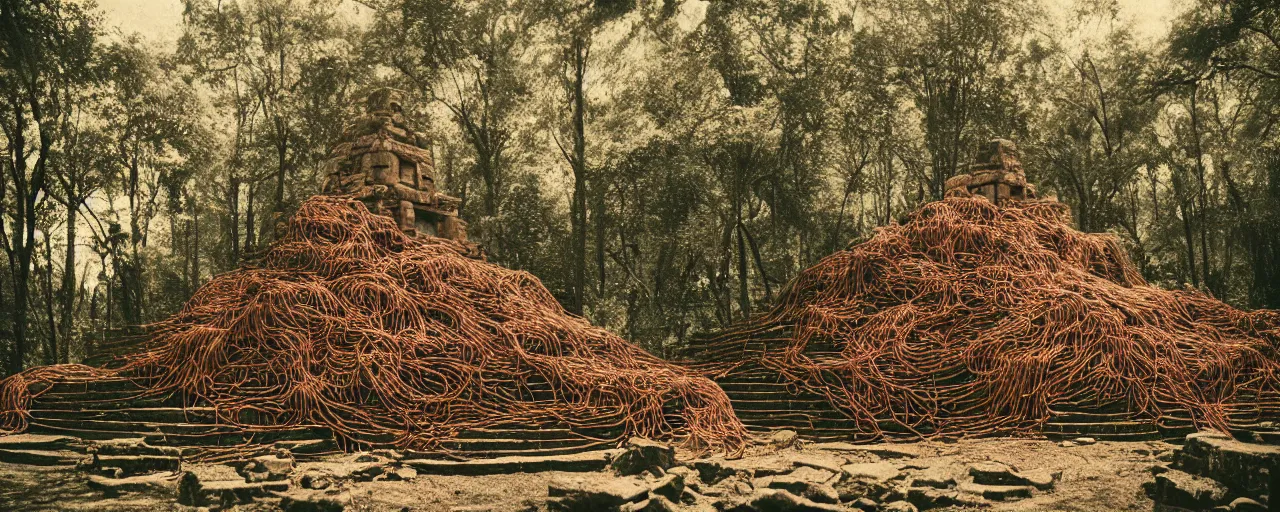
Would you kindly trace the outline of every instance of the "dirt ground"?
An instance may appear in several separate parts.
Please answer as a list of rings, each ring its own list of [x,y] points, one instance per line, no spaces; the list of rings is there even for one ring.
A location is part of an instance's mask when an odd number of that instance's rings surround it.
[[[780,475],[799,465],[796,461],[836,466],[861,462],[889,462],[901,472],[903,482],[923,473],[951,475],[963,480],[970,464],[988,461],[1000,462],[1021,471],[1043,470],[1059,474],[1052,490],[1036,492],[1032,497],[1010,501],[989,501],[979,506],[994,511],[1104,511],[1151,510],[1154,506],[1141,487],[1152,480],[1151,468],[1162,465],[1175,446],[1160,442],[1099,442],[1095,444],[1067,446],[1048,440],[986,439],[948,443],[934,442],[863,446],[840,443],[810,444],[782,449],[756,445],[738,460],[710,459],[721,465],[757,475]],[[574,478],[603,481],[618,478],[609,472],[573,473],[547,472],[480,476],[445,476],[424,474],[407,481],[358,481],[338,478],[330,490],[351,511],[503,511],[546,510],[548,486],[559,479]],[[110,499],[88,486],[88,476],[82,471],[0,463],[0,510],[134,511],[139,510],[195,511],[199,508],[179,505],[174,495],[163,493],[126,493]],[[247,511],[280,510],[280,497],[270,496],[222,509]],[[294,475],[321,468],[331,470],[351,463],[353,454],[322,462],[299,462]],[[186,464],[184,470],[199,472],[226,471],[210,465]],[[706,502],[680,505],[681,510],[716,510]],[[688,463],[690,454],[678,453],[677,457]],[[953,506],[930,510],[964,510]]]

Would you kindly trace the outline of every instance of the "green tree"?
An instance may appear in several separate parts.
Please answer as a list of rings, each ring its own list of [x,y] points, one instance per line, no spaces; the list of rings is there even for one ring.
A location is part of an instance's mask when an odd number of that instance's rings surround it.
[[[199,104],[193,88],[174,73],[168,64],[132,39],[112,46],[109,56],[111,102],[102,113],[114,142],[117,174],[110,177],[105,190],[109,199],[121,198],[125,206],[124,212],[112,212],[112,222],[128,227],[123,240],[116,238],[110,244],[112,268],[120,290],[118,296],[124,323],[131,325],[142,325],[147,313],[145,290],[149,276],[147,255],[144,249],[148,247],[153,224],[163,205],[165,185],[194,149],[192,137],[202,120],[198,116],[199,110],[191,107]]]
[[[0,90],[5,91],[0,119],[5,137],[4,181],[0,185],[0,214],[3,218],[3,239],[10,272],[11,301],[0,305],[10,316],[12,344],[7,367],[11,373],[21,371],[28,355],[28,331],[31,308],[30,289],[35,252],[38,215],[47,197],[50,158],[61,137],[62,113],[70,107],[64,94],[71,85],[89,81],[98,23],[97,19],[78,4],[56,0],[6,0],[0,3]]]
[[[336,14],[337,1],[265,0],[224,1],[188,0],[184,4],[184,32],[179,42],[179,58],[216,92],[215,107],[232,120],[234,128],[229,146],[226,202],[227,222],[232,241],[228,264],[233,267],[246,252],[252,252],[291,207],[290,192],[299,188],[303,194],[315,190],[316,175],[312,172],[297,180],[300,170],[314,170],[314,163],[324,155],[324,148],[333,141],[359,78],[369,70],[356,60],[352,42],[359,33]],[[263,209],[271,213],[264,220],[257,217]]]
[[[1052,90],[1044,91],[1050,102],[1047,116],[1037,123],[1038,134],[1026,144],[1029,162],[1043,180],[1042,185],[1057,191],[1063,201],[1071,205],[1077,226],[1084,231],[1097,232],[1121,226],[1136,241],[1138,230],[1122,197],[1144,167],[1157,164],[1152,153],[1156,138],[1154,122],[1163,105],[1152,97],[1149,85],[1151,53],[1136,45],[1127,30],[1118,30],[1107,37],[1100,46],[1106,50],[1084,49],[1073,55],[1063,54],[1051,80]]]
[[[519,145],[532,129],[528,105],[531,101],[529,48],[533,40],[531,31],[536,24],[535,11],[513,0],[485,0],[477,2],[448,2],[436,0],[408,0],[387,5],[372,35],[380,58],[384,58],[407,79],[424,98],[445,108],[465,146],[465,157],[469,160],[464,178],[477,180],[480,207],[472,219],[473,232],[496,263],[512,263],[509,253],[523,250],[508,238],[521,236],[508,230],[509,224],[528,213],[509,209],[508,199],[523,179],[518,166],[523,148]],[[456,182],[462,191],[471,190],[464,183]]]
[[[1169,37],[1167,57],[1162,76],[1155,85],[1166,94],[1174,108],[1165,118],[1168,136],[1166,157],[1170,170],[1174,200],[1182,219],[1185,275],[1192,283],[1229,299],[1240,289],[1251,304],[1274,307],[1280,300],[1276,262],[1280,238],[1272,227],[1280,209],[1276,202],[1274,165],[1280,152],[1271,128],[1278,120],[1273,101],[1280,89],[1280,75],[1275,64],[1280,56],[1280,9],[1270,1],[1195,2],[1180,16]]]
[[[1011,66],[1021,52],[1028,29],[1042,16],[1033,3],[1024,1],[1000,2],[984,0],[910,0],[905,2],[885,2],[871,5],[872,15],[878,19],[877,27],[889,40],[894,52],[898,80],[909,92],[920,115],[925,149],[929,155],[929,164],[920,178],[919,198],[937,199],[942,197],[946,180],[972,158],[972,148],[992,135],[1018,139],[1019,105],[1014,89],[1020,84],[1011,80]]]

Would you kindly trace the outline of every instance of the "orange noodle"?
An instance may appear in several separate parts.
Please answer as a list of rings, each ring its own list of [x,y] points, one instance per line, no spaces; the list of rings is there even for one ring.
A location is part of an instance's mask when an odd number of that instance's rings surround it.
[[[858,425],[851,436],[874,440],[891,433],[908,436],[1020,434],[1037,433],[1058,409],[1119,404],[1137,420],[1158,424],[1167,415],[1189,416],[1195,427],[1225,430],[1275,414],[1279,364],[1275,347],[1280,340],[1280,313],[1271,310],[1241,311],[1199,292],[1166,290],[1147,284],[1111,235],[1081,233],[1071,228],[1067,207],[1054,201],[1013,202],[1001,207],[981,198],[952,198],[923,205],[901,223],[881,228],[868,240],[831,255],[797,275],[770,311],[718,334],[690,353],[702,353],[700,366],[722,383],[761,367],[800,389],[819,395]],[[759,341],[772,333],[774,344]]]
[[[42,383],[125,376],[145,384],[151,393],[172,393],[211,404],[221,424],[234,425],[255,417],[253,427],[326,426],[341,440],[428,450],[467,429],[509,423],[558,424],[576,428],[611,428],[623,434],[678,439],[689,447],[739,450],[747,435],[724,394],[711,380],[659,359],[613,334],[566,313],[535,276],[462,256],[466,248],[448,239],[405,236],[391,219],[371,214],[362,203],[347,198],[315,197],[305,202],[257,266],[218,275],[199,289],[176,315],[148,327],[146,349],[126,357],[118,369],[104,370],[75,365],[35,368],[0,381],[0,420],[9,431],[25,427],[25,408]],[[527,382],[549,383],[554,399],[534,398]]]

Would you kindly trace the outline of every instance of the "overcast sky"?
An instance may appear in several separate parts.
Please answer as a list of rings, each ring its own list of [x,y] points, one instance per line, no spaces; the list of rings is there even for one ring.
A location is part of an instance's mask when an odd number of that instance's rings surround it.
[[[170,44],[177,38],[180,32],[182,9],[182,0],[98,0],[106,16],[108,24],[119,27],[124,33],[137,32],[153,42],[163,44]],[[1141,36],[1154,38],[1164,34],[1168,29],[1169,23],[1178,6],[1185,0],[1119,0],[1122,19],[1133,20],[1136,32]],[[1059,4],[1064,12],[1073,4],[1070,0],[1045,0],[1050,4]]]

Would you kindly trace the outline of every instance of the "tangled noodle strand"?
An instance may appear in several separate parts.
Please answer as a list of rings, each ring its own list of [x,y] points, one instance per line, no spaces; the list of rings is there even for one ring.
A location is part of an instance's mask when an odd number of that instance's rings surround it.
[[[1154,422],[1173,412],[1189,414],[1196,427],[1230,430],[1242,413],[1254,419],[1276,412],[1280,311],[1240,311],[1199,292],[1164,290],[1147,284],[1112,236],[1073,231],[1065,206],[1055,202],[1017,202],[999,207],[981,198],[952,198],[923,205],[901,224],[881,228],[868,240],[831,255],[797,276],[771,311],[716,335],[701,350],[701,367],[720,381],[759,366],[827,399],[872,438],[884,437],[886,421],[896,431],[918,436],[1036,433],[1057,409],[1083,403],[1121,403],[1137,417]],[[753,342],[769,331],[786,333],[772,345]]]
[[[724,393],[710,380],[654,357],[622,339],[565,312],[534,276],[461,256],[465,248],[447,239],[404,236],[393,220],[369,213],[362,203],[347,198],[315,197],[304,203],[257,268],[245,268],[217,276],[199,289],[178,314],[149,327],[147,349],[127,357],[119,369],[107,370],[76,365],[35,368],[0,381],[0,428],[23,431],[31,398],[53,382],[123,376],[146,382],[151,394],[178,392],[212,404],[221,424],[273,428],[315,424],[327,427],[342,440],[429,450],[466,429],[516,422],[566,425],[574,429],[615,428],[629,435],[679,439],[688,447],[740,450],[747,434]],[[549,383],[555,399],[537,399],[529,389],[531,380]]]

